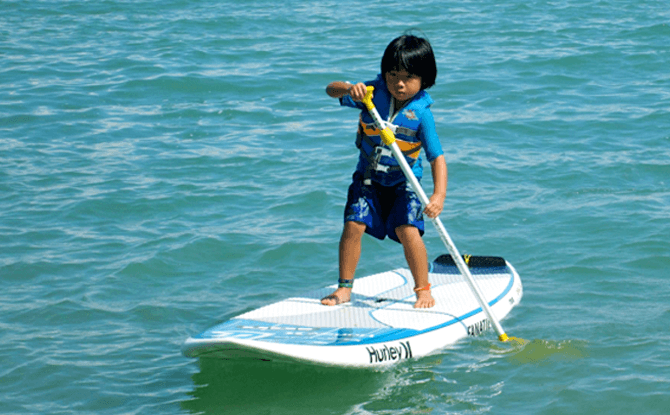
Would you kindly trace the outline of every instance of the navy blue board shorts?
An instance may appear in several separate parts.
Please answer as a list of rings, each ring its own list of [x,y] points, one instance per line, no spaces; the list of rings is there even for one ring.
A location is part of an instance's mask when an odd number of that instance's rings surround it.
[[[373,181],[370,185],[364,185],[362,175],[356,171],[353,177],[353,181],[349,188],[347,202],[344,215],[344,222],[351,221],[360,222],[366,225],[366,233],[378,239],[382,240],[387,236],[396,242],[400,242],[395,232],[396,228],[402,225],[410,225],[418,228],[420,235],[424,235],[424,223],[421,202],[407,181],[394,186],[383,186]]]

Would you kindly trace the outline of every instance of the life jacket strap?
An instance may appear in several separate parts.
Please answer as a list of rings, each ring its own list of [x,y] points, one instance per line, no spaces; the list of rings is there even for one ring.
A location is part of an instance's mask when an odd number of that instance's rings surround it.
[[[366,153],[368,163],[364,175],[364,185],[370,185],[373,171],[388,173],[401,170],[401,166],[391,166],[380,163],[383,156],[393,157],[393,154],[388,147],[376,143],[367,135],[363,131],[362,126],[358,131],[356,139],[356,145],[362,152],[362,143],[364,142],[372,148],[372,152],[368,154]],[[418,141],[417,145],[410,149],[401,151],[404,156],[409,156],[418,153],[423,145]],[[408,162],[411,168],[415,164],[419,157],[417,157]]]

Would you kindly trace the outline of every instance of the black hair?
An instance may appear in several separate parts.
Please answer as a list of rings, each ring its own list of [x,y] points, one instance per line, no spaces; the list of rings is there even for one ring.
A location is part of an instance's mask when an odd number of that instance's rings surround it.
[[[436,80],[437,72],[436,62],[432,48],[428,40],[412,35],[402,35],[390,42],[385,51],[381,63],[381,68],[382,76],[385,77],[387,72],[394,70],[404,69],[411,74],[422,77],[422,89],[427,89],[434,85]]]

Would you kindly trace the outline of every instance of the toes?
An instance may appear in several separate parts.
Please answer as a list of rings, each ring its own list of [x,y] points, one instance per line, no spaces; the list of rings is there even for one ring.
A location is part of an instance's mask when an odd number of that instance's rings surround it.
[[[345,293],[340,293],[336,292],[321,299],[321,304],[328,306],[333,306],[342,304],[350,301],[350,294]]]
[[[339,303],[339,299],[336,297],[331,295],[322,299],[321,302],[324,305],[329,306],[333,306],[338,304]]]
[[[435,301],[433,297],[428,292],[427,296],[426,294],[418,294],[417,296],[417,300],[415,303],[414,308],[431,308],[435,305]]]

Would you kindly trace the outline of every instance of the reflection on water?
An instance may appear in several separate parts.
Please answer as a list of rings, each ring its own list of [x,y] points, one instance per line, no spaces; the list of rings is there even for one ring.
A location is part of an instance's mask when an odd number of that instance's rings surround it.
[[[217,414],[293,414],[297,413],[326,414],[342,414],[361,402],[369,401],[385,383],[390,373],[370,370],[334,368],[284,363],[251,361],[245,362],[235,362],[212,359],[200,359],[199,363],[200,371],[192,376],[195,388],[190,394],[193,399],[182,402],[182,408],[192,413]]]
[[[513,353],[507,358],[511,361],[520,364],[525,364],[529,363],[536,364],[548,364],[551,362],[567,360],[574,360],[587,357],[587,343],[584,341],[571,340],[563,341],[552,341],[535,339]]]

